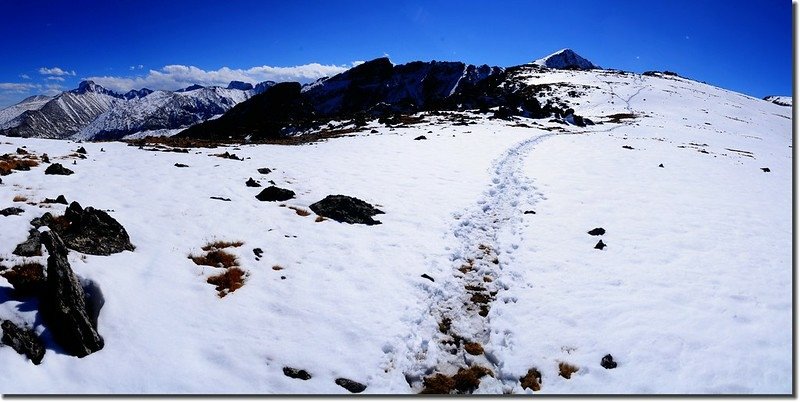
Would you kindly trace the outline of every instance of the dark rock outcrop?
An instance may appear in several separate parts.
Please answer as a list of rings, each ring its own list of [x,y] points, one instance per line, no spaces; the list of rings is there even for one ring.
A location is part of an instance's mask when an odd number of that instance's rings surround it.
[[[595,228],[587,232],[589,235],[596,236],[603,235],[606,233],[605,229],[601,228]]]
[[[133,251],[134,247],[130,242],[129,236],[123,226],[105,212],[91,207],[82,208],[77,202],[72,202],[66,210],[64,217],[67,223],[66,227],[51,225],[51,229],[57,231],[68,248],[87,254],[98,255],[109,255],[121,252],[126,250]]]
[[[416,140],[427,140],[427,137],[423,135],[419,136],[413,139]]]
[[[612,355],[608,354],[601,359],[601,366],[607,369],[613,369],[617,367],[617,364],[613,359]]]
[[[41,256],[41,249],[42,245],[40,237],[40,232],[36,229],[30,229],[28,238],[25,241],[17,245],[13,253],[14,254],[20,256],[26,257]]]
[[[312,377],[306,370],[289,367],[283,367],[283,373],[288,377],[295,379],[308,380],[312,378]]]
[[[45,354],[45,348],[44,344],[35,332],[30,329],[23,329],[17,326],[12,321],[4,320],[0,326],[3,332],[2,343],[13,348],[18,354],[23,354],[35,364],[40,364]]]
[[[290,199],[294,198],[295,194],[293,191],[273,186],[270,186],[260,192],[256,197],[260,201],[267,201],[271,202],[280,201],[286,201]]]
[[[104,348],[104,341],[97,331],[96,326],[92,324],[92,315],[88,309],[84,291],[78,279],[70,267],[67,257],[68,251],[64,243],[56,233],[51,231],[42,234],[42,239],[49,253],[47,271],[47,281],[45,293],[42,302],[42,312],[45,323],[52,332],[55,340],[67,353],[79,357],[83,357]]]
[[[59,163],[53,163],[45,170],[45,174],[48,175],[70,175],[74,173],[73,171],[64,167]]]
[[[258,173],[263,174],[269,174],[272,170],[268,168],[259,168],[258,170],[257,168]]]
[[[595,245],[594,249],[595,248],[596,249],[603,250],[603,249],[608,246],[601,240]]]
[[[24,210],[20,208],[16,207],[10,207],[0,210],[0,215],[5,216],[9,216],[13,215],[15,216],[20,214],[24,212]]]
[[[64,195],[60,195],[54,199],[47,198],[46,197],[44,201],[41,202],[46,203],[55,203],[67,205],[68,203]]]
[[[261,187],[261,185],[258,181],[254,180],[251,176],[245,183],[247,187]]]
[[[309,208],[317,214],[324,217],[330,218],[339,222],[354,224],[376,225],[382,223],[371,218],[373,215],[385,213],[364,201],[353,197],[342,195],[329,195],[320,201],[310,205]]]
[[[344,388],[352,393],[361,393],[368,387],[365,385],[349,379],[343,378],[337,378],[335,381],[336,384]]]

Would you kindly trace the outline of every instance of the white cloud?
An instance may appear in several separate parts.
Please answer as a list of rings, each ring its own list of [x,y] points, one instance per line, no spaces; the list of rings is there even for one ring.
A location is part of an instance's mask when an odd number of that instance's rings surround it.
[[[64,70],[58,67],[49,68],[43,67],[42,67],[37,71],[41,74],[44,75],[48,75],[59,76],[68,75],[75,76],[76,74],[74,70],[70,71]]]
[[[157,70],[149,70],[146,75],[138,76],[97,76],[85,78],[109,89],[121,92],[125,92],[134,89],[147,88],[155,90],[175,90],[195,84],[206,86],[225,86],[232,81],[241,81],[253,84],[265,81],[271,81],[282,82],[287,81],[310,82],[322,77],[331,76],[347,70],[351,66],[324,65],[317,63],[289,67],[258,66],[247,69],[233,69],[225,67],[215,70],[204,70],[194,66],[176,65],[169,65]]]
[[[19,77],[23,79],[30,79],[30,76],[26,74],[20,74]]]
[[[40,85],[33,84],[27,83],[0,83],[0,92],[6,92],[23,93],[34,89],[40,87]]]
[[[55,76],[49,76],[45,79],[48,80],[55,81],[59,81],[63,82],[65,80],[63,77]]]

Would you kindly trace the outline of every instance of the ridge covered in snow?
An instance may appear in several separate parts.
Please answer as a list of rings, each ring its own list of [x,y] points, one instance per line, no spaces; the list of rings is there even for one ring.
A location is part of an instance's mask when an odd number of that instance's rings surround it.
[[[762,99],[783,106],[793,106],[793,98],[790,96],[767,96]]]

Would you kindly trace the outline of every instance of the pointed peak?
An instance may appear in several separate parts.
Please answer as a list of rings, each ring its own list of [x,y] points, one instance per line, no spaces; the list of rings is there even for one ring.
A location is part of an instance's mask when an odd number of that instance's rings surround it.
[[[534,61],[533,64],[556,69],[579,69],[583,70],[600,68],[588,60],[582,57],[572,50],[568,48],[564,48],[547,56]]]
[[[115,97],[121,98],[122,96],[113,91],[107,89],[91,80],[85,80],[80,82],[77,89],[70,91],[77,94],[94,93],[109,95]]]

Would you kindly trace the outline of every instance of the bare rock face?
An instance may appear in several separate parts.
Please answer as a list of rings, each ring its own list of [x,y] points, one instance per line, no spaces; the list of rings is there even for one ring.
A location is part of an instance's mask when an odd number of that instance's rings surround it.
[[[354,224],[359,224],[374,225],[379,224],[382,222],[372,219],[372,216],[385,213],[364,201],[353,197],[342,195],[329,195],[320,201],[310,205],[310,209],[319,215],[330,218],[339,222]]]
[[[18,354],[23,354],[35,364],[40,364],[45,354],[45,347],[41,340],[33,330],[20,328],[11,321],[5,320],[0,324],[3,334],[1,339],[2,343],[13,348]]]
[[[14,249],[13,254],[20,256],[27,257],[40,256],[42,244],[41,243],[39,230],[33,229],[29,230],[29,237],[23,242],[16,246],[15,251]]]
[[[77,202],[72,202],[66,210],[64,217],[69,224],[65,227],[52,227],[63,239],[68,248],[87,254],[98,255],[109,255],[121,252],[126,250],[133,251],[134,247],[130,242],[130,238],[123,226],[105,212],[91,207],[82,208]]]
[[[103,348],[104,342],[92,321],[92,315],[87,307],[86,296],[78,279],[70,267],[67,257],[68,251],[64,243],[56,233],[52,231],[41,234],[42,240],[48,252],[46,288],[41,302],[43,317],[47,328],[51,330],[56,341],[67,353],[79,357],[83,357]]]

